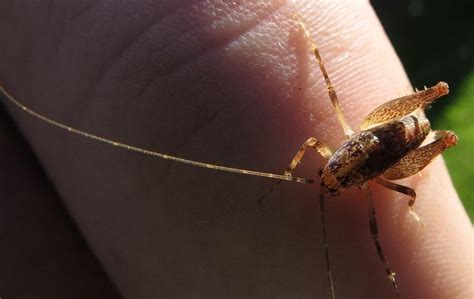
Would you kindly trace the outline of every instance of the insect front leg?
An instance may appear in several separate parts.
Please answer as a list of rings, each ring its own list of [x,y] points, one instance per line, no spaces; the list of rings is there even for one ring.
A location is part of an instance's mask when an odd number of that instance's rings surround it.
[[[365,192],[368,201],[369,213],[369,226],[372,238],[378,254],[380,259],[384,265],[386,273],[394,288],[398,298],[400,297],[395,277],[395,273],[391,269],[385,256],[379,240],[378,233],[378,226],[376,218],[376,213],[373,199],[371,191],[367,183],[365,183],[361,189]]]
[[[284,176],[291,177],[294,170],[300,163],[305,153],[308,148],[314,148],[323,158],[328,159],[332,156],[332,150],[326,145],[318,140],[314,137],[311,137],[302,145],[294,157],[285,171]],[[283,180],[278,180],[264,195],[259,198],[258,203],[262,202],[265,197],[273,191],[275,187],[279,185]]]
[[[332,156],[332,150],[326,145],[315,138],[311,137],[303,144],[294,157],[285,171],[284,174],[285,175],[291,176],[296,167],[299,165],[305,153],[308,148],[314,148],[323,158],[328,159]]]
[[[302,19],[299,15],[296,15],[297,20],[299,25],[303,31],[306,38],[311,44],[311,49],[318,63],[320,69],[323,75],[329,96],[332,104],[336,112],[337,118],[344,132],[347,139],[351,139],[349,138],[355,133],[348,124],[345,118],[339,103],[338,97],[327,72],[321,57],[316,44],[312,38],[304,23]]]
[[[408,203],[409,209],[409,213],[414,217],[416,221],[423,225],[423,223],[417,213],[415,212],[414,207],[415,202],[416,198],[416,193],[414,189],[401,185],[385,180],[380,178],[376,178],[375,181],[379,184],[389,189],[406,195],[410,197],[410,199]]]

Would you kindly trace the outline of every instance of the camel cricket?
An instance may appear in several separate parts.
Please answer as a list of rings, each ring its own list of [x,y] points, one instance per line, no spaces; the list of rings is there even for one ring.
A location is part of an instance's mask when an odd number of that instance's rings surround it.
[[[379,257],[384,266],[386,274],[394,289],[397,297],[400,297],[394,273],[387,262],[378,238],[378,229],[373,199],[367,182],[372,180],[386,188],[407,195],[409,212],[419,224],[421,220],[414,210],[416,194],[414,189],[391,182],[414,175],[419,172],[446,149],[457,144],[458,137],[452,131],[434,131],[435,140],[424,146],[420,146],[431,131],[430,123],[424,114],[424,110],[437,99],[449,93],[448,84],[440,82],[434,86],[421,91],[389,101],[375,109],[366,116],[361,125],[361,132],[355,133],[349,126],[342,112],[337,95],[328,75],[317,47],[301,19],[297,16],[298,25],[309,43],[326,83],[328,94],[339,122],[348,140],[335,151],[314,137],[309,138],[300,148],[283,174],[278,174],[228,167],[190,160],[145,149],[112,140],[79,130],[49,118],[28,108],[13,97],[0,85],[0,92],[2,97],[18,108],[38,119],[51,125],[96,141],[139,153],[194,166],[226,172],[270,178],[278,180],[268,192],[283,181],[291,181],[299,183],[314,183],[315,180],[291,176],[293,172],[300,162],[308,148],[315,150],[328,161],[318,170],[320,190],[319,194],[322,228],[329,285],[332,299],[335,296],[330,267],[325,222],[324,205],[326,196],[334,196],[351,187],[357,187],[364,191],[368,200],[370,232]]]

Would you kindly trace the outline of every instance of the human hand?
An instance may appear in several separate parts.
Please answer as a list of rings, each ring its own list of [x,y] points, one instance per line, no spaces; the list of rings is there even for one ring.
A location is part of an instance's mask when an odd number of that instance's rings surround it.
[[[12,12],[0,27],[5,40],[16,41],[5,45],[0,56],[0,80],[16,96],[35,109],[75,127],[139,146],[196,160],[258,170],[278,172],[284,170],[293,154],[308,137],[315,136],[335,148],[344,140],[329,101],[323,79],[293,18],[295,12],[302,14],[320,50],[349,122],[355,128],[367,113],[379,104],[408,91],[409,81],[368,3],[323,2],[292,5],[283,1],[232,4],[178,3],[172,1],[129,3],[79,1],[59,7],[4,2],[1,10]],[[255,202],[271,183],[259,178],[237,176],[172,164],[97,144],[45,126],[19,112],[13,113],[92,249],[122,294],[132,298],[164,297],[169,298],[268,298],[323,297],[328,294],[316,189],[312,186],[284,184],[260,207]],[[416,208],[427,227],[423,229],[407,215],[407,198],[375,188],[375,195],[382,245],[398,280],[402,298],[465,298],[472,292],[471,280],[472,260],[465,262],[472,252],[472,228],[452,186],[442,161],[438,159],[418,177],[403,182],[417,190]],[[394,296],[370,238],[365,199],[359,191],[349,191],[327,203],[329,248],[337,298],[376,298]],[[300,172],[312,176],[323,161],[306,157]]]

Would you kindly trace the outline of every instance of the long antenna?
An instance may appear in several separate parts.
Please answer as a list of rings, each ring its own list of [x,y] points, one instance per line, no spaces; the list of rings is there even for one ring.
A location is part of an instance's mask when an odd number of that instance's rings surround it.
[[[324,207],[325,202],[324,193],[320,191],[319,195],[320,201],[320,206],[321,220],[323,236],[326,262],[327,272],[327,276],[329,284],[331,297],[333,299],[335,299],[335,295],[333,281],[330,266],[329,252],[327,236],[326,228],[325,211],[325,205]]]
[[[109,139],[86,132],[61,123],[34,111],[24,105],[14,98],[0,84],[0,94],[4,96],[6,99],[17,107],[34,117],[51,125],[87,138],[116,147],[143,154],[159,158],[193,166],[215,170],[246,175],[256,176],[295,182],[300,183],[313,183],[312,179],[301,178],[284,175],[255,171],[223,166],[190,160],[153,151],[137,147]]]

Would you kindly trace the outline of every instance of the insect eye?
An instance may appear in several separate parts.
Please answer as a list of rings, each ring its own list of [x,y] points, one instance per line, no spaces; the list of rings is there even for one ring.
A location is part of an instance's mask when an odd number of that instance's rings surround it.
[[[320,176],[321,178],[323,169],[321,166],[318,171],[319,178]]]

